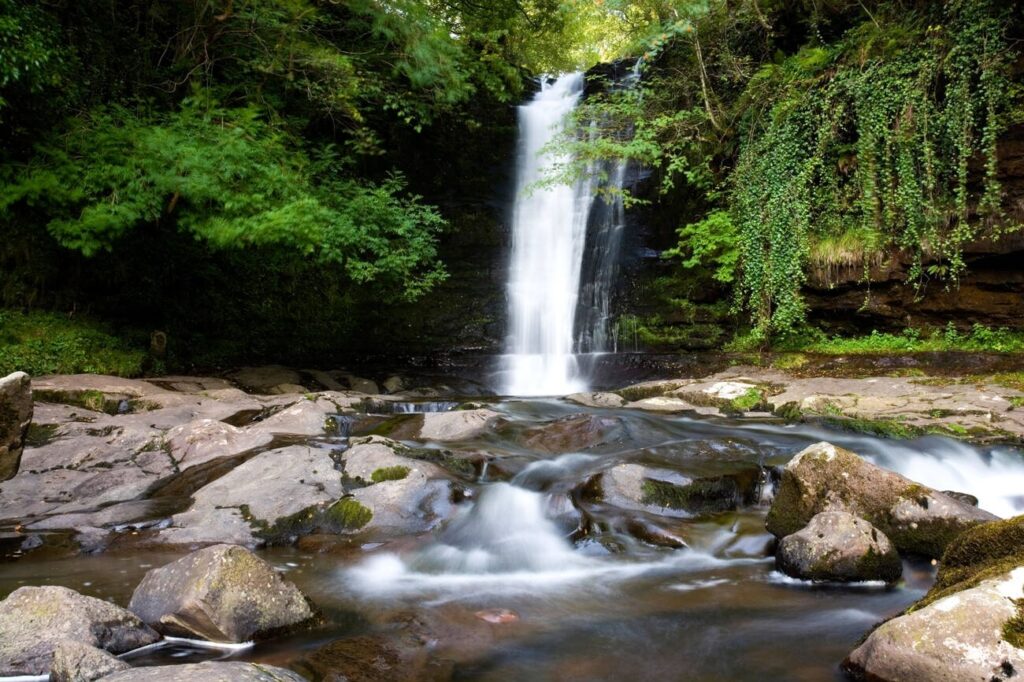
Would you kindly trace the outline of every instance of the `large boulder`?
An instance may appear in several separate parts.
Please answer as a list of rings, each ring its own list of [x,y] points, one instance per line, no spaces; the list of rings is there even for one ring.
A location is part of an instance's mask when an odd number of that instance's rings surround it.
[[[846,511],[869,522],[884,533],[899,551],[937,558],[955,537],[969,528],[998,519],[992,514],[867,462],[852,452],[825,442],[810,446],[795,456],[785,467],[766,522],[767,529],[777,537],[784,537],[800,530],[816,515],[824,511]]]
[[[807,580],[827,580],[849,582],[881,580],[890,583],[897,581],[902,573],[902,562],[895,548],[884,534],[869,523],[846,512],[823,512],[813,517],[803,529],[782,539],[776,556],[778,568],[788,575]]]
[[[754,468],[734,474],[712,477],[692,478],[675,471],[632,463],[623,463],[615,466],[592,478],[587,484],[584,492],[587,497],[619,508],[649,512],[663,516],[686,517],[698,514],[718,512],[736,509],[743,501],[751,496],[760,476],[760,469]]]
[[[23,372],[16,372],[0,379],[0,481],[8,480],[17,474],[21,461],[25,438],[32,419],[33,406],[31,382],[29,376]]]
[[[69,640],[60,643],[55,650],[52,668],[50,672],[50,682],[92,682],[114,673],[129,669],[131,666],[104,650],[76,641]]]
[[[878,627],[844,662],[843,667],[854,675],[879,682],[942,682],[957,680],[984,682],[1013,679],[1024,672],[1024,649],[1019,648],[1024,640],[1024,567],[1018,567],[1000,577],[982,581],[976,586],[939,599],[917,610],[890,620]]]
[[[231,545],[218,545],[197,551],[167,565],[149,571],[133,594],[129,608],[150,626],[167,635],[235,643],[261,639],[312,620],[315,614],[303,593],[267,563],[245,548]]]
[[[105,601],[85,596],[63,586],[20,587],[0,603],[0,676],[46,675],[52,667],[55,649],[64,641],[71,640],[118,654],[153,643],[159,639],[159,635],[131,612]]]
[[[206,663],[166,666],[141,667],[123,671],[103,678],[104,682],[306,682],[304,677],[292,671],[261,663],[231,662],[204,662]]]
[[[275,538],[289,535],[296,523],[306,516],[313,516],[343,496],[341,477],[327,451],[304,446],[291,446],[261,453],[196,492],[190,509],[172,517],[171,526],[159,532],[159,541],[171,544],[212,543],[228,543],[255,546]]]

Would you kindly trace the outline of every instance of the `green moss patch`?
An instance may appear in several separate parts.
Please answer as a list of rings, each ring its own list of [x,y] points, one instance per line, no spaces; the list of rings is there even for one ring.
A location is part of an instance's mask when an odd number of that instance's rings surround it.
[[[917,609],[949,595],[975,586],[984,580],[1002,576],[1018,567],[1024,567],[1024,514],[1010,519],[983,524],[963,532],[951,542],[940,562],[940,568],[935,584],[925,597],[912,608]]]
[[[371,479],[375,484],[383,481],[392,481],[401,480],[407,477],[410,471],[409,467],[399,465],[380,468],[372,472]]]
[[[736,508],[738,493],[738,486],[735,480],[728,477],[720,478],[698,479],[684,486],[678,486],[668,482],[651,479],[645,479],[642,483],[642,503],[694,513],[725,511]]]
[[[357,530],[369,523],[373,516],[372,511],[353,498],[349,497],[341,500],[332,505],[327,511],[327,518],[343,530]]]

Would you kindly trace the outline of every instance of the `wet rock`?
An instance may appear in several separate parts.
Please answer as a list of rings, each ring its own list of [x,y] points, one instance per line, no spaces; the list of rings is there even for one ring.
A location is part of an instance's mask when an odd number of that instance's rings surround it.
[[[402,456],[398,452],[406,449],[398,443],[381,437],[372,437],[366,441],[354,445],[344,453],[344,470],[346,475],[354,479],[359,479],[367,483],[377,483],[387,480],[399,480],[414,472],[420,472],[431,478],[444,478],[444,472],[434,464]]]
[[[621,430],[621,419],[591,415],[573,415],[528,431],[522,437],[522,444],[531,450],[554,454],[580,451],[613,441]]]
[[[54,652],[53,665],[50,674],[50,682],[91,682],[120,671],[130,669],[130,665],[101,649],[75,641],[68,640],[60,643]]]
[[[353,391],[370,395],[376,395],[380,393],[380,389],[375,381],[369,379],[353,376],[348,379],[349,386]]]
[[[760,471],[754,468],[742,474],[700,478],[690,478],[672,470],[650,467],[633,463],[627,463],[615,466],[590,480],[587,485],[587,496],[619,508],[645,511],[665,516],[686,517],[698,514],[734,510],[756,487]]]
[[[0,676],[31,675],[46,675],[51,669],[56,648],[66,639],[119,654],[153,643],[159,639],[159,635],[132,613],[105,601],[85,596],[64,587],[46,586],[42,587],[23,587],[16,590],[0,603]]]
[[[352,491],[352,498],[362,509],[354,507],[345,511],[350,516],[361,516],[365,521],[357,525],[359,529],[375,538],[398,536],[422,532],[436,527],[439,523],[453,514],[455,508],[452,502],[453,488],[450,481],[430,478],[420,469],[414,469],[399,480],[386,480]]]
[[[959,501],[974,507],[979,506],[979,499],[972,494],[948,490],[941,492],[944,494]]]
[[[394,375],[387,378],[383,383],[384,390],[389,394],[397,393],[405,390],[406,384],[405,380],[402,377]]]
[[[823,511],[846,511],[869,522],[884,533],[899,551],[937,558],[955,537],[965,530],[998,518],[991,514],[867,462],[852,452],[824,442],[810,446],[794,457],[786,466],[766,520],[768,531],[781,538],[799,531],[817,514]]]
[[[423,440],[446,441],[454,441],[471,439],[484,433],[494,426],[501,414],[488,409],[474,409],[435,413],[427,413],[423,415],[423,422],[419,432],[419,438]]]
[[[693,411],[706,414],[718,414],[717,408],[711,407],[698,407],[688,401],[676,397],[662,396],[654,396],[629,403],[625,406],[631,409],[638,409],[651,412],[673,413]]]
[[[902,573],[902,562],[896,550],[884,534],[869,523],[846,512],[822,512],[813,517],[806,527],[782,539],[776,556],[778,568],[788,575],[805,580],[826,580],[848,582],[880,580],[889,583],[897,581]]]
[[[104,682],[305,682],[305,678],[293,671],[261,663],[227,662],[204,662],[206,663],[169,666],[160,666],[133,668],[103,678]]]
[[[1024,567],[1019,567],[999,577],[983,581],[975,587],[952,594],[911,612],[888,621],[877,628],[844,662],[843,667],[854,675],[882,682],[901,682],[908,679],[917,682],[944,682],[950,680],[976,680],[980,682],[1010,680],[1024,673],[1024,650],[1014,644],[1021,644],[1021,624],[1024,618],[1019,599],[1024,599]]]
[[[450,679],[453,664],[435,659],[424,644],[410,634],[402,633],[397,635],[368,635],[337,640],[312,653],[299,663],[298,667],[315,679],[337,682],[385,682],[391,680],[401,680],[405,682],[434,682]]]
[[[314,515],[343,496],[341,475],[334,467],[334,462],[325,451],[303,446],[291,446],[261,453],[196,492],[189,510],[172,516],[171,527],[160,531],[157,541],[174,544],[209,543],[228,543],[254,546],[293,532],[292,525],[304,515]]]
[[[626,400],[619,395],[614,393],[598,392],[591,392],[589,393],[577,393],[566,396],[565,400],[582,406],[596,408],[615,408],[620,407],[626,404]]]
[[[323,435],[327,424],[328,416],[337,412],[337,407],[325,400],[307,400],[303,399],[275,413],[269,417],[251,426],[246,430],[251,434],[292,435],[309,437]]]
[[[218,545],[194,552],[172,563],[148,572],[131,597],[129,609],[158,631],[167,635],[236,643],[262,639],[310,621],[315,615],[305,596],[267,563],[245,548],[231,545]]]
[[[632,536],[648,544],[675,549],[680,549],[687,546],[685,541],[677,535],[643,519],[630,519],[626,525],[626,531]]]
[[[0,481],[5,481],[15,476],[19,468],[26,437],[33,416],[33,403],[31,381],[25,372],[16,372],[0,379]]]
[[[246,431],[217,420],[201,419],[173,428],[168,432],[164,441],[169,454],[181,471],[219,457],[230,457],[269,444],[273,437],[270,433],[258,431],[254,432]]]
[[[244,388],[258,393],[269,394],[273,393],[275,387],[282,385],[301,385],[301,376],[297,371],[278,365],[242,368],[229,376]]]

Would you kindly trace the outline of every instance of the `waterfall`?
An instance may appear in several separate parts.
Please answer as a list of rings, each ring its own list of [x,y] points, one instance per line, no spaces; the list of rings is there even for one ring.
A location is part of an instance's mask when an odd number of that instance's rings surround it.
[[[538,188],[537,183],[549,171],[572,161],[545,148],[565,130],[566,121],[583,94],[584,75],[572,72],[544,84],[531,102],[519,107],[519,147],[517,163],[517,193],[513,212],[512,249],[508,288],[510,325],[504,371],[504,391],[511,395],[562,395],[586,389],[587,381],[577,354],[608,351],[611,321],[611,298],[624,221],[621,190],[627,171],[627,163],[592,164],[573,185],[563,184]],[[635,69],[626,82],[631,82],[639,76]]]

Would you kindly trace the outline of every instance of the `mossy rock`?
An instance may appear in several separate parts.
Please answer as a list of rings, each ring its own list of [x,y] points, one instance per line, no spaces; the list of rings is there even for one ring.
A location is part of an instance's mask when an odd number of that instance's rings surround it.
[[[371,479],[373,483],[378,483],[384,481],[390,481],[401,480],[407,477],[410,471],[409,467],[399,465],[395,466],[383,467],[372,472]]]
[[[869,463],[850,451],[825,443],[818,443],[807,448],[792,459],[785,468],[775,497],[766,519],[766,528],[779,538],[798,532],[817,514],[824,511],[847,511],[867,521],[885,533],[899,551],[933,558],[941,556],[946,547],[964,530],[998,519],[994,515]]]
[[[998,577],[1018,567],[1024,567],[1024,515],[983,524],[962,533],[952,541],[942,557],[935,584],[922,600],[914,605],[915,609],[931,603],[945,596],[974,586],[986,579]]]

